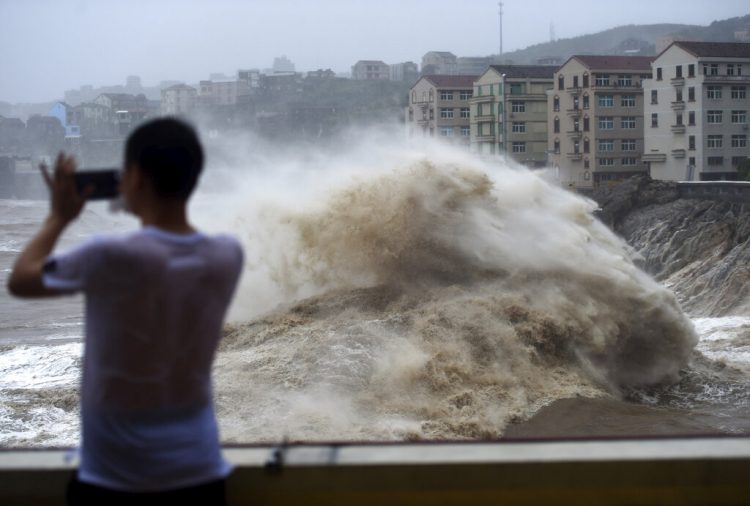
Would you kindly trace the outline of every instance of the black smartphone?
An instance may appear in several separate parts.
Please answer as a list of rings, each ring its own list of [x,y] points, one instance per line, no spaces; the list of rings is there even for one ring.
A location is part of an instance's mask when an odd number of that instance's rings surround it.
[[[90,200],[104,200],[116,198],[119,194],[119,169],[113,168],[106,168],[102,169],[84,169],[75,172],[74,176],[77,190],[80,194],[88,185],[93,185],[95,191],[87,198]]]

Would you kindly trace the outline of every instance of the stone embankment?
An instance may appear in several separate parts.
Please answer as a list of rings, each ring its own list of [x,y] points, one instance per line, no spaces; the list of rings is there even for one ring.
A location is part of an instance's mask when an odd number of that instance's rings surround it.
[[[687,186],[683,183],[656,181],[644,176],[637,176],[611,189],[600,189],[592,196],[600,205],[599,217],[630,244],[639,256],[642,267],[675,292],[684,310],[693,316],[750,315],[750,202],[740,196],[744,188],[726,189],[712,183],[712,190],[695,187],[703,183]]]

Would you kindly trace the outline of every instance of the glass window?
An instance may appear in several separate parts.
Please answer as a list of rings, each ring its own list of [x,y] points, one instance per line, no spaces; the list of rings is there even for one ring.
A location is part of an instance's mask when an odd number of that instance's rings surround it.
[[[599,129],[604,130],[613,129],[614,127],[614,121],[613,117],[599,117],[598,123]]]
[[[461,126],[460,129],[460,133],[462,137],[469,137],[470,135],[470,126]]]
[[[747,134],[734,134],[731,138],[731,144],[732,148],[743,148],[747,147]]]
[[[746,87],[744,86],[732,86],[731,91],[731,98],[734,99],[745,99],[746,97]]]
[[[558,117],[555,117],[553,121],[553,127],[554,133],[559,133],[560,131],[560,121]]]
[[[526,131],[526,123],[524,122],[513,122],[512,125],[512,132],[515,133],[525,133]]]
[[[596,74],[595,77],[595,85],[598,86],[609,86],[609,75],[600,74]]]
[[[453,127],[441,127],[440,130],[440,135],[444,137],[453,137],[454,133],[454,131]]]
[[[688,67],[688,77],[694,77],[695,75],[695,65],[693,64],[689,64]]]
[[[658,102],[658,94],[657,90],[651,90],[651,104],[657,104]]]
[[[512,101],[512,106],[511,111],[514,113],[521,113],[525,112],[525,102],[520,102],[514,101],[513,103]]]
[[[743,124],[747,123],[747,112],[744,110],[733,110],[731,114],[732,124]]]
[[[621,150],[624,151],[635,151],[636,149],[636,141],[633,139],[627,139],[621,141]]]
[[[707,147],[711,149],[717,149],[723,147],[723,135],[707,135]]]
[[[651,118],[651,126],[654,127],[658,127],[658,113],[652,113]]]
[[[512,151],[515,153],[525,153],[526,151],[526,143],[524,142],[513,142],[512,145]]]
[[[707,111],[707,123],[712,124],[717,124],[722,122],[722,111],[720,110],[711,110]]]
[[[558,96],[554,96],[553,99],[553,111],[559,111],[560,109],[560,101]]]
[[[634,117],[622,117],[621,120],[621,128],[626,129],[635,129],[636,127],[636,118]]]
[[[598,105],[601,107],[613,107],[614,105],[614,99],[613,95],[599,95],[598,98]]]
[[[721,99],[722,97],[722,93],[721,86],[707,86],[707,98],[710,99]]]
[[[449,90],[442,90],[440,93],[440,99],[443,100],[453,100],[453,91]]]
[[[470,118],[470,108],[466,107],[460,109],[460,117],[463,118]]]
[[[635,107],[636,105],[636,99],[635,95],[622,95],[621,100],[621,106],[624,107]]]
[[[723,164],[723,157],[721,156],[709,156],[707,159],[707,164],[710,166],[722,166]]]
[[[693,87],[689,87],[688,90],[688,101],[693,102],[695,101],[695,88]]]
[[[472,98],[472,91],[470,90],[461,90],[459,93],[459,99],[462,100],[467,100],[471,98]]]
[[[440,117],[444,119],[449,119],[454,117],[454,112],[452,108],[441,108],[440,111]]]
[[[599,161],[599,165],[603,167],[608,167],[613,166],[615,165],[614,161],[615,162],[614,158],[599,158],[598,161]]]
[[[633,166],[637,165],[637,158],[633,157],[623,157],[621,160],[621,165],[624,166]]]
[[[618,86],[621,87],[631,87],[632,85],[632,76],[630,75],[622,75],[618,76]]]
[[[598,143],[598,151],[601,152],[610,152],[614,151],[614,141],[612,140],[599,140]]]

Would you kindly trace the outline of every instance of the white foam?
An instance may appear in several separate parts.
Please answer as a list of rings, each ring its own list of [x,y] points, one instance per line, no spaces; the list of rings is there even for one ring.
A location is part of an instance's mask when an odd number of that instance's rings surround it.
[[[11,389],[36,389],[76,385],[80,374],[80,358],[82,354],[82,343],[68,343],[59,345],[47,346],[18,346],[0,354],[0,390]]]

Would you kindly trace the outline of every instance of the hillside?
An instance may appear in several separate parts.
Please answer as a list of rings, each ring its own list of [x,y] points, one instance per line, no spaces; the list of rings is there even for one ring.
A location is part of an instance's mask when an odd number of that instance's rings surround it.
[[[506,63],[523,64],[535,64],[539,59],[554,57],[564,61],[574,54],[629,54],[652,55],[656,54],[656,43],[659,38],[672,36],[683,39],[722,42],[734,41],[734,31],[750,28],[750,15],[712,22],[709,26],[674,24],[632,25],[622,26],[595,33],[533,45],[521,50],[506,53],[502,58]]]

